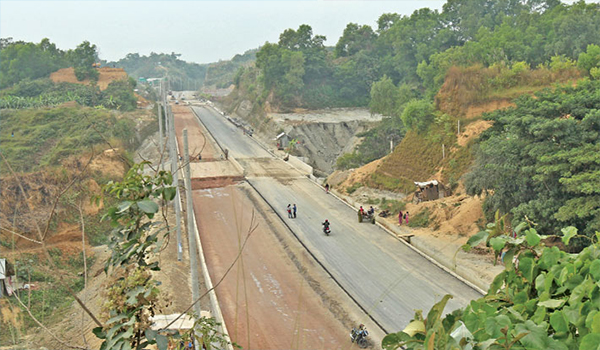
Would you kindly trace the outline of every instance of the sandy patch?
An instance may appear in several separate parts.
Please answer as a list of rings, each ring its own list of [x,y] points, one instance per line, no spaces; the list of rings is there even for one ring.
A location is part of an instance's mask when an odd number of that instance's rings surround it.
[[[471,140],[479,136],[483,132],[489,128],[493,125],[493,121],[483,120],[478,120],[467,125],[458,137],[457,142],[460,147],[464,146]]]

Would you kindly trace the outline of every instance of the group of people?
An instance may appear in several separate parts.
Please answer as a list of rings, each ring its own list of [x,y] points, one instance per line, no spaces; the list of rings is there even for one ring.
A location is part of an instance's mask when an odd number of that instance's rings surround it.
[[[375,209],[371,206],[370,206],[369,210],[366,211],[366,213],[370,216],[374,215],[375,211]],[[360,214],[364,216],[365,214],[365,211],[361,205],[359,209]]]
[[[297,216],[297,208],[296,204],[293,204],[293,206],[290,204],[288,204],[287,208],[288,218],[296,218]]]
[[[399,217],[399,225],[402,225],[404,219],[406,225],[407,224],[409,223],[409,212],[407,211],[403,213],[401,210],[399,213],[398,219]]]

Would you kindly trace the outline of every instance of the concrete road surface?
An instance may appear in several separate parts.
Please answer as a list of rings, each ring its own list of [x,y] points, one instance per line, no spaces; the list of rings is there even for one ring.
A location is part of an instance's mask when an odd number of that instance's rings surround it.
[[[252,139],[215,111],[207,108],[195,108],[197,115],[223,148],[230,148],[230,154],[238,159],[243,167],[252,170],[247,172],[247,180],[267,201],[301,241],[339,284],[387,332],[403,330],[413,316],[416,309],[427,311],[446,294],[453,295],[446,308],[447,312],[466,305],[470,300],[482,297],[478,292],[438,267],[377,226],[364,222],[359,224],[356,212],[332,196],[327,194],[318,186],[292,168],[285,162],[275,159]],[[287,219],[286,205],[295,203],[298,207],[298,218]],[[321,223],[325,219],[330,219],[332,233],[329,237],[322,234]],[[261,164],[269,165],[267,169],[260,170]]]

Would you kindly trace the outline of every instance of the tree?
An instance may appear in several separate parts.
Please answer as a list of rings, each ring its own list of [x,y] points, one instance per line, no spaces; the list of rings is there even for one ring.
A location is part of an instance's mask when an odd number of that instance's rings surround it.
[[[466,175],[465,183],[468,194],[489,193],[484,202],[484,208],[489,216],[498,210],[504,213],[512,213],[514,223],[527,219],[538,224],[536,228],[541,233],[549,233],[554,227],[566,225],[575,227],[581,232],[590,236],[600,229],[600,192],[593,179],[600,175],[600,166],[598,132],[600,128],[600,114],[596,107],[600,101],[600,81],[583,81],[577,87],[565,86],[536,94],[536,98],[524,96],[518,99],[516,108],[497,112],[490,116],[495,125],[486,132],[480,145],[473,171]]]
[[[94,80],[98,79],[99,74],[92,65],[98,60],[97,47],[86,40],[73,50],[70,50],[67,54],[74,68],[78,80],[83,80],[87,78]]]
[[[410,100],[405,106],[401,116],[402,121],[407,128],[421,132],[425,131],[434,120],[434,109],[433,105],[429,102],[425,100]]]
[[[588,74],[590,74],[592,69],[600,67],[600,46],[592,44],[587,46],[586,52],[579,54],[578,67]]]
[[[367,25],[360,26],[354,23],[349,23],[346,27],[343,33],[335,47],[334,51],[335,57],[342,57],[351,56],[362,50],[370,50],[373,48],[376,36],[371,27]]]
[[[387,116],[392,116],[396,114],[397,108],[397,102],[399,98],[399,92],[398,90],[390,78],[384,75],[381,79],[373,84],[371,88],[371,99],[369,106],[371,113],[378,113]]]

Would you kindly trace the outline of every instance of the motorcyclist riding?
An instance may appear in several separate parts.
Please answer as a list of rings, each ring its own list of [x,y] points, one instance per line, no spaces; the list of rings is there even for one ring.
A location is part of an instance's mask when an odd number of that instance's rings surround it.
[[[329,234],[330,230],[329,225],[330,227],[330,223],[326,218],[325,221],[322,223],[323,227],[323,232],[327,235]]]

